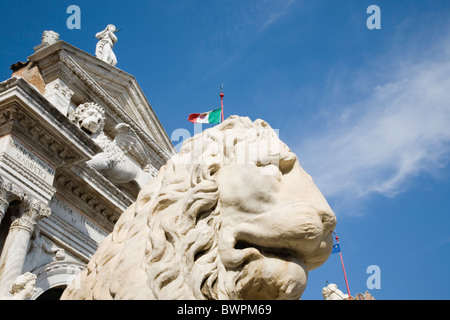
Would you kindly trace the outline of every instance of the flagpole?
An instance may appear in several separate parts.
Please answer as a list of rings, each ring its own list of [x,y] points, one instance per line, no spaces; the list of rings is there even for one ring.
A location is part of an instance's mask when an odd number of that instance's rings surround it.
[[[221,97],[221,108],[222,122],[224,121],[224,117],[223,102],[223,96],[224,98],[223,89],[223,84],[221,87],[220,99]]]
[[[351,297],[351,296],[348,283],[346,274],[344,264],[341,250],[339,250],[340,257],[342,266],[345,279],[345,281],[349,298],[350,301]],[[337,242],[338,246],[339,244],[339,239],[335,232],[335,238]]]

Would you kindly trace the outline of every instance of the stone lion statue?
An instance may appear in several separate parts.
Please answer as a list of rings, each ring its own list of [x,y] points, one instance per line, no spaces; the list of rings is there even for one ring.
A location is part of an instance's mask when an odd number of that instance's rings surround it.
[[[135,194],[150,181],[152,175],[130,160],[126,155],[133,147],[138,142],[138,138],[135,132],[128,124],[120,123],[115,127],[116,135],[114,139],[110,139],[104,134],[105,118],[105,112],[103,108],[96,103],[88,102],[78,106],[75,110],[72,116],[72,121],[75,123],[95,141],[104,151],[97,154],[86,163],[97,170],[114,183],[121,186],[126,186],[126,184],[132,183],[131,193]]]
[[[76,108],[74,113],[72,116],[72,121],[76,123],[80,128],[88,134],[95,138],[102,133],[105,123],[105,112],[103,108],[97,104],[92,102],[86,102],[88,103],[81,104]]]
[[[63,299],[299,299],[306,287],[308,272],[322,265],[329,257],[332,247],[332,235],[336,222],[335,215],[309,175],[302,169],[296,156],[277,136],[274,130],[263,120],[252,121],[245,117],[232,116],[224,122],[185,141],[179,153],[171,158],[160,170],[158,175],[140,191],[136,202],[125,211],[117,222],[112,233],[103,241],[83,272],[64,290]]]

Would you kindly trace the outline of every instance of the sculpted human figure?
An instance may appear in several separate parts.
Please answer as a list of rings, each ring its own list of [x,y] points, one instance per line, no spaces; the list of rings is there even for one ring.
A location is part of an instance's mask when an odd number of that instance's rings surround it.
[[[344,300],[348,299],[348,294],[344,294],[341,290],[338,289],[336,284],[328,284],[327,286],[322,289],[322,293],[324,300]]]
[[[299,299],[305,289],[309,272],[323,264],[332,252],[332,235],[336,222],[335,215],[309,175],[302,169],[296,156],[278,137],[273,129],[263,120],[252,121],[245,117],[232,116],[225,121],[185,141],[178,154],[173,156],[160,170],[158,175],[140,191],[136,202],[125,211],[117,222],[112,233],[103,241],[85,269],[65,291],[61,299]]]
[[[24,270],[32,270],[37,268],[56,259],[56,254],[58,254],[58,258],[64,251],[53,244],[44,239],[44,238],[40,231],[39,227],[35,227],[31,240],[24,266]]]
[[[110,64],[114,66],[118,63],[115,55],[113,51],[113,47],[116,41],[117,43],[117,38],[115,34],[116,30],[115,25],[110,24],[102,31],[97,33],[95,36],[98,39],[100,39],[96,46],[96,51],[95,53],[97,58]]]

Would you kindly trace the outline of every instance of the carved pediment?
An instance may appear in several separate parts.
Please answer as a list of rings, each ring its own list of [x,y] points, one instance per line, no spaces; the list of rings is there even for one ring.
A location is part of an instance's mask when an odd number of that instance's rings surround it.
[[[67,118],[63,116],[52,107],[50,103],[29,86],[27,82],[21,79],[16,79],[12,79],[2,83],[1,91],[6,92],[11,89],[11,98],[4,101],[0,107],[0,136],[12,134],[28,144],[30,148],[48,162],[52,167],[57,167],[86,161],[95,153],[99,151],[98,146],[80,133],[78,129]]]
[[[58,42],[41,50],[30,56],[28,60],[38,63],[46,84],[60,77],[74,93],[74,98],[78,97],[78,104],[90,101],[100,104],[105,110],[108,119],[104,130],[113,130],[118,123],[127,123],[134,129],[144,143],[163,160],[157,167],[165,163],[171,155],[176,154],[172,143],[134,77],[127,73],[106,63],[87,53],[62,41]],[[160,162],[157,158],[153,160]]]

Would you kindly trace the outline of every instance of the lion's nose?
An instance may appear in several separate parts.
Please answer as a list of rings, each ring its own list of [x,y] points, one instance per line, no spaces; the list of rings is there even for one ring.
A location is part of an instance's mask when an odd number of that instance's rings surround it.
[[[81,126],[82,126],[92,132],[95,132],[97,128],[97,122],[91,119],[86,119],[82,122]]]
[[[323,234],[326,234],[334,230],[334,229],[336,225],[336,217],[334,213],[329,208],[326,208],[322,209],[318,209],[316,212],[320,219],[321,219],[323,230]]]

